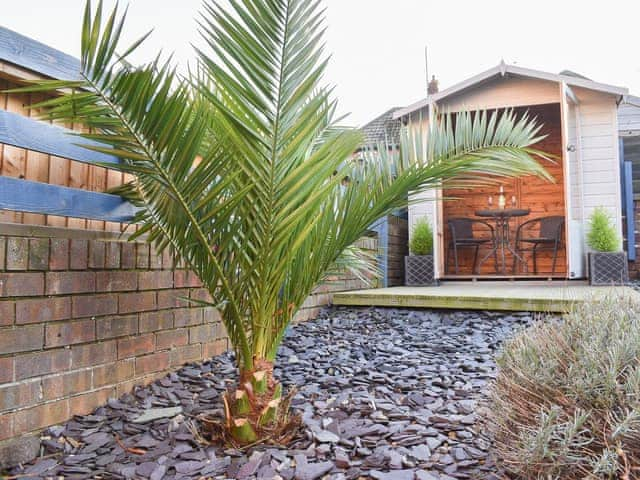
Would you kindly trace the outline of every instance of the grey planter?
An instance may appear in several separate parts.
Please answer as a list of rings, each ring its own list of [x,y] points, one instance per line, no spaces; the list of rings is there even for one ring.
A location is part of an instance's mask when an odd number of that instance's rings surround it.
[[[411,256],[405,256],[405,285],[410,286],[419,286],[434,285],[434,259],[433,255],[413,255]]]
[[[623,285],[628,282],[628,264],[626,252],[590,252],[589,256],[590,285]]]

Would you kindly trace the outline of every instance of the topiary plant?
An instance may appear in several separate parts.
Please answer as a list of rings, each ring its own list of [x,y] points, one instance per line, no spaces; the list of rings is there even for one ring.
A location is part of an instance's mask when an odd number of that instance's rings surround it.
[[[410,244],[410,252],[414,255],[431,255],[433,252],[433,232],[430,224],[427,219],[419,219],[415,224],[413,228]]]
[[[620,250],[620,239],[614,223],[606,210],[602,207],[598,207],[592,212],[589,223],[589,230],[587,236],[587,244],[594,250],[600,252],[614,252]]]
[[[523,480],[556,479],[571,480],[594,479],[638,479],[640,470],[640,304],[634,297],[613,296],[576,305],[573,311],[564,318],[538,322],[507,342],[497,360],[499,372],[489,392],[490,400],[485,411],[485,431],[492,442],[496,464],[517,478]]]

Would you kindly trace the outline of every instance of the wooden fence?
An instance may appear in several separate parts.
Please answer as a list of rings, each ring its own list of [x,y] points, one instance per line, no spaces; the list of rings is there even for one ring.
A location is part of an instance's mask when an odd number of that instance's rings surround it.
[[[0,93],[0,134],[0,174],[0,222],[69,227],[79,229],[121,231],[132,216],[135,209],[119,197],[102,192],[123,183],[127,177],[119,172],[95,164],[118,163],[118,158],[86,149],[78,145],[92,143],[75,135],[84,128],[78,125],[54,125],[37,119],[39,112],[30,106],[46,98],[41,94],[3,93],[8,89],[16,88],[30,81],[48,78],[63,80],[79,79],[80,65],[77,59],[5,28],[0,27]]]

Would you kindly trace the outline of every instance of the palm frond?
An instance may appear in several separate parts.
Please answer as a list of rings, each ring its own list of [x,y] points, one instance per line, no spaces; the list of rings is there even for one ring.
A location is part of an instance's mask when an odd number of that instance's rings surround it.
[[[428,135],[403,135],[400,155],[385,148],[365,152],[359,161],[353,157],[363,139],[357,131],[338,127],[332,90],[320,84],[327,61],[322,40],[325,26],[319,0],[229,0],[225,9],[215,0],[207,0],[198,24],[207,48],[198,51],[199,65],[183,79],[167,61],[159,57],[145,65],[134,67],[125,60],[147,36],[122,49],[120,43],[125,17],[115,10],[104,20],[100,3],[95,11],[87,1],[82,34],[82,82],[43,82],[26,88],[32,91],[54,91],[63,93],[40,104],[49,118],[83,123],[92,130],[83,137],[105,144],[98,149],[120,157],[119,169],[136,177],[117,191],[144,207],[137,218],[143,225],[135,235],[144,235],[160,249],[168,248],[183,259],[200,278],[221,310],[223,320],[242,368],[249,371],[256,360],[273,359],[286,327],[316,285],[341,268],[368,279],[375,271],[368,258],[352,247],[373,223],[396,208],[406,207],[410,193],[452,184],[485,181],[487,175],[506,176],[533,174],[549,178],[539,161],[550,158],[535,149],[540,126],[511,112],[443,115],[432,121]]]

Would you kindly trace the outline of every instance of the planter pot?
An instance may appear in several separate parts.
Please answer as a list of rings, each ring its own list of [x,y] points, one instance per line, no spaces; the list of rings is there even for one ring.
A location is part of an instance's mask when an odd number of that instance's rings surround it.
[[[405,256],[405,285],[410,286],[422,286],[434,284],[434,259],[433,255],[414,255],[410,256]]]
[[[589,252],[589,261],[590,285],[622,285],[628,282],[628,264],[626,252]]]

